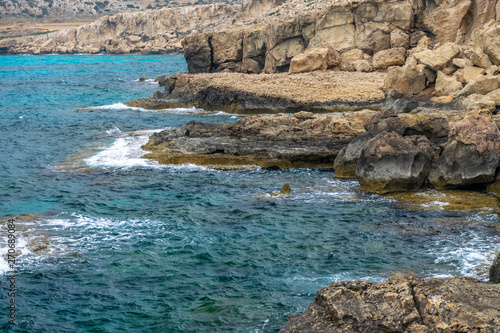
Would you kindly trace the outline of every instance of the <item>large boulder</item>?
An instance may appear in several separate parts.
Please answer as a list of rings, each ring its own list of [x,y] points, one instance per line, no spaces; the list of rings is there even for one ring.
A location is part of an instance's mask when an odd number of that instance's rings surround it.
[[[440,157],[432,162],[428,178],[430,184],[436,188],[457,187],[488,183],[493,181],[495,176],[496,170],[500,163],[500,132],[495,124],[489,111],[484,110],[471,112],[461,121],[457,123],[450,131],[448,140],[444,146]]]
[[[428,66],[435,70],[441,70],[448,66],[454,58],[460,54],[460,48],[457,44],[453,43],[447,43],[434,50],[426,50],[414,54],[415,57],[419,62]]]
[[[203,73],[210,72],[212,67],[211,48],[209,42],[209,35],[205,33],[200,34],[195,34],[188,36],[181,41],[182,45],[184,49],[184,54],[188,67],[189,73]]]
[[[479,67],[473,66],[465,66],[463,70],[464,71],[463,73],[464,79],[467,83],[474,79],[475,79],[481,75],[483,75],[485,71],[484,69]]]
[[[415,95],[419,93],[425,89],[426,85],[426,76],[424,72],[419,70],[416,66],[412,66],[411,64],[409,64],[400,67],[396,66],[392,66],[388,68],[386,78],[384,84],[384,90],[389,91],[387,90],[395,89],[402,90],[406,94],[410,96]]]
[[[472,278],[458,277],[443,279],[434,278],[425,280],[417,280],[412,277],[394,276],[384,282],[378,283],[366,281],[345,281],[335,282],[319,290],[306,312],[288,317],[288,322],[279,333],[300,333],[313,332],[317,333],[386,332],[418,333],[437,332],[481,332],[496,333],[500,324],[500,286]]]
[[[496,65],[500,65],[500,22],[492,20],[473,33],[471,40],[475,43],[477,47],[484,51],[489,57],[492,62]]]
[[[371,57],[363,52],[362,50],[358,49],[352,49],[341,54],[340,59],[341,61],[340,65],[340,69],[344,71],[355,71],[353,64],[355,61],[364,60],[371,61]]]
[[[489,75],[485,75],[483,76],[479,76],[475,79],[468,82],[466,86],[455,94],[454,97],[460,97],[462,96],[466,97],[473,94],[479,94],[484,95],[490,92],[500,88],[500,76],[496,75],[497,76]]]
[[[301,54],[294,56],[291,60],[289,72],[292,73],[296,73],[309,72],[319,70],[326,70],[326,69],[340,64],[340,57],[337,51],[333,49],[324,47],[319,47],[317,48],[311,49]]]
[[[386,132],[394,132],[400,135],[402,135],[409,126],[407,122],[398,117],[397,113],[391,108],[386,110],[378,113],[364,126],[366,131],[371,132],[377,133]]]
[[[361,154],[362,149],[367,142],[376,136],[376,133],[372,132],[364,132],[358,136],[345,147],[342,149],[335,159],[334,164],[335,177],[340,178],[355,178],[356,174],[356,169],[357,163]]]
[[[428,153],[415,145],[411,140],[400,135],[394,132],[385,132],[379,134],[364,145],[356,169],[356,177],[360,184],[363,191],[379,193],[383,193],[405,191],[413,191],[419,189],[427,176],[429,168],[430,157]]]
[[[404,135],[405,136],[423,135],[429,140],[431,144],[436,146],[442,144],[446,142],[449,134],[450,128],[448,122],[445,118],[440,117],[436,117],[423,120],[414,125],[409,127],[405,130]]]
[[[380,51],[376,53],[373,57],[373,65],[374,69],[385,69],[391,66],[399,66],[405,64],[406,56],[406,49],[401,47],[399,48],[394,48]]]

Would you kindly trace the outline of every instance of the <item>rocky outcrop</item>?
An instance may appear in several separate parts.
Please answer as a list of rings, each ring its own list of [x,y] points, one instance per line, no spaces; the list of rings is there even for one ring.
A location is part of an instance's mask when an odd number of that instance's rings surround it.
[[[339,151],[350,141],[364,130],[364,126],[375,112],[367,110],[353,113],[322,115],[315,115],[309,112],[301,112],[290,115],[253,116],[241,119],[232,124],[223,125],[194,122],[173,129],[169,129],[152,135],[149,141],[143,148],[152,152],[143,157],[154,159],[163,164],[176,164],[191,163],[218,168],[253,168],[257,167],[270,168],[315,167],[331,168],[332,164]]]
[[[173,8],[165,8],[132,13],[121,13],[116,15],[103,17],[91,23],[78,27],[50,33],[45,35],[2,40],[0,42],[0,53],[31,53],[35,54],[50,53],[97,53],[102,52],[119,54],[130,53],[178,53],[183,51],[180,40],[193,31],[204,30],[226,18],[235,16],[240,11],[240,6],[236,5],[217,4],[213,5],[196,6]],[[199,52],[206,52],[200,48]]]
[[[444,279],[433,278],[424,280],[397,276],[380,283],[364,281],[349,281],[335,282],[320,290],[306,312],[288,317],[288,323],[282,328],[281,333],[318,332],[342,333],[361,332],[396,332],[411,333],[434,332],[480,332],[497,333],[500,326],[500,285],[484,282],[473,278],[455,277]]]
[[[406,49],[417,46],[416,50],[411,52],[420,62],[435,70],[444,70],[461,51],[455,43],[462,44],[467,41],[473,31],[482,28],[475,36],[478,40],[477,49],[492,57],[496,57],[494,48],[487,45],[490,40],[495,40],[498,29],[494,24],[486,28],[485,23],[496,18],[495,10],[486,16],[482,8],[495,8],[498,0],[482,0],[480,4],[466,0],[460,0],[453,3],[415,0],[395,1],[388,0],[384,1],[337,2],[317,11],[302,12],[298,10],[295,16],[288,16],[281,20],[277,18],[271,21],[259,19],[259,25],[223,31],[208,33],[202,37],[188,36],[182,44],[189,49],[203,49],[206,45],[210,46],[210,39],[227,38],[226,48],[237,48],[241,49],[237,57],[226,60],[229,64],[212,61],[208,67],[202,68],[195,66],[189,66],[190,72],[214,72],[224,70],[247,72],[246,66],[238,67],[238,63],[259,63],[259,70],[268,73],[288,71],[292,58],[320,46],[328,46],[342,53],[354,49],[359,49],[371,56],[383,50]],[[404,52],[390,51],[396,53],[391,57],[380,53],[371,66],[376,68],[388,68],[392,63],[399,65],[404,61]],[[418,45],[418,41],[427,35],[432,37],[434,42]],[[191,57],[198,57],[202,55],[190,52],[185,56],[189,64]],[[358,68],[368,69],[366,64],[358,64]],[[432,49],[434,44],[438,45],[437,49]],[[238,38],[228,37],[237,34]],[[413,33],[413,45],[410,37]],[[495,45],[496,41],[492,41],[490,45]],[[210,61],[207,55],[205,60]]]
[[[133,106],[157,109],[181,107],[192,107],[203,108],[207,110],[221,110],[233,113],[277,112],[286,111],[323,111],[356,110],[367,108],[379,108],[384,98],[382,87],[385,75],[381,73],[352,73],[328,71],[311,73],[290,75],[286,74],[271,74],[249,75],[238,73],[226,73],[175,75],[168,78],[165,87],[165,92],[157,92],[153,96],[132,101],[126,104]]]
[[[443,147],[443,151],[438,159],[433,160],[429,174],[429,181],[431,185],[437,188],[464,186],[475,184],[493,183],[497,168],[500,164],[500,132],[491,117],[490,111],[477,111],[469,114],[461,121],[456,124],[450,131],[448,140]]]
[[[355,178],[356,174],[356,168],[363,148],[368,141],[375,137],[377,133],[368,131],[359,135],[345,147],[341,150],[336,158],[335,158],[333,167],[335,172],[335,177],[340,178]]]
[[[430,145],[425,137],[415,138],[404,137],[394,132],[385,132],[379,134],[365,144],[362,149],[356,168],[356,177],[361,186],[361,189],[368,192],[383,193],[403,191],[413,191],[419,189],[422,185],[428,174],[430,161],[430,157],[427,151],[430,151]],[[415,139],[421,141],[427,141],[414,144]]]

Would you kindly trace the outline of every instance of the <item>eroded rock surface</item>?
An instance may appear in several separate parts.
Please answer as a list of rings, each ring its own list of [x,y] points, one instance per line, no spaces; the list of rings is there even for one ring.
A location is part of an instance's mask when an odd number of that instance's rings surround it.
[[[411,277],[396,276],[380,284],[366,281],[349,281],[335,282],[320,290],[306,312],[289,317],[286,325],[282,328],[281,333],[318,332],[348,333],[357,332],[392,332],[415,333],[438,332],[471,332],[498,333],[500,326],[500,285],[484,282],[473,278],[455,277],[444,279],[436,279],[418,280]]]

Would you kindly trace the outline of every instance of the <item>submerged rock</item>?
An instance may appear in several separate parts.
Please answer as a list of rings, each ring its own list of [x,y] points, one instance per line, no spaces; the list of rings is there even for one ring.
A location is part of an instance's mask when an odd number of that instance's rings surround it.
[[[281,188],[280,192],[274,193],[269,194],[272,196],[286,195],[290,195],[292,191],[290,185],[287,183],[286,182],[282,188]]]
[[[484,332],[497,333],[500,326],[500,286],[467,277],[455,277],[444,279],[437,278],[422,280],[407,277],[395,276],[380,284],[366,281],[349,281],[335,282],[320,290],[306,312],[288,317],[288,322],[279,333],[318,332],[344,333],[361,332],[394,332],[413,333],[436,332]]]

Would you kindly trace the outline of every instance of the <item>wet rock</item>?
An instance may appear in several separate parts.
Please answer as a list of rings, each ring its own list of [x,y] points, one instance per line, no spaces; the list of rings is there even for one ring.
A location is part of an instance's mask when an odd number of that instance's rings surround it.
[[[286,195],[290,195],[292,191],[290,185],[287,183],[286,182],[282,188],[281,188],[280,192],[274,193],[269,194],[272,196]]]
[[[492,266],[490,267],[489,274],[489,281],[492,283],[500,284],[500,254],[498,254],[494,260]]]
[[[490,183],[494,180],[495,174],[500,161],[500,132],[492,119],[489,111],[475,111],[470,113],[461,121],[455,124],[450,131],[448,140],[443,147],[443,151],[438,159],[432,161],[431,167],[428,178],[431,185],[437,188],[466,186],[476,184]]]
[[[412,141],[393,132],[385,132],[379,134],[364,145],[356,169],[356,177],[360,184],[363,191],[379,193],[383,193],[403,191],[413,191],[419,189],[427,176],[429,168],[430,156],[420,148],[415,145]]]
[[[138,80],[138,82],[144,82],[149,79],[146,77],[140,77]]]
[[[500,285],[495,285],[472,278],[456,277],[445,279],[437,279],[417,280],[411,277],[395,276],[380,284],[366,281],[347,281],[335,282],[320,290],[306,312],[289,317],[286,325],[282,328],[281,333],[302,332],[333,332],[340,333],[363,332],[394,332],[417,333],[446,331],[453,332],[495,332],[500,325],[500,310],[497,305],[500,301]]]
[[[345,147],[340,151],[338,155],[335,159],[333,167],[335,172],[335,177],[340,178],[355,178],[356,174],[356,170],[357,164],[361,154],[363,148],[368,141],[375,137],[377,133],[371,132],[366,132],[359,135]]]

